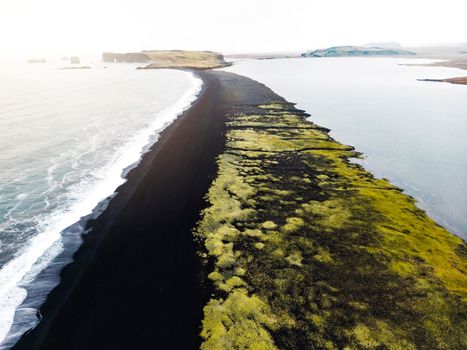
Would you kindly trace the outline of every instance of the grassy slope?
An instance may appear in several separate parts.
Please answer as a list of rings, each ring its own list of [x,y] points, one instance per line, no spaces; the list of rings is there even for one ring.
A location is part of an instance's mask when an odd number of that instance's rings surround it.
[[[209,69],[222,67],[226,66],[223,56],[217,53],[209,51],[195,51],[173,50],[159,50],[155,51],[143,51],[154,63],[152,63],[146,68],[178,68]]]
[[[209,277],[217,290],[204,309],[203,349],[467,349],[467,248],[463,241],[439,226],[414,205],[414,201],[386,181],[376,179],[359,166],[348,162],[347,158],[358,156],[351,148],[340,144],[331,139],[325,130],[305,121],[303,114],[287,104],[279,103],[248,108],[254,113],[229,116],[226,150],[218,159],[218,176],[211,187],[208,196],[209,204],[197,229],[197,236],[205,247],[204,257],[212,268]]]

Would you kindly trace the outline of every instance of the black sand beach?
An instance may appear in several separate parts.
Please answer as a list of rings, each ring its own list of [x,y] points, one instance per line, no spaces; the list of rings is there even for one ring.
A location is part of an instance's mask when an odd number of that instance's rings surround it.
[[[42,320],[34,329],[22,337],[14,349],[198,349],[200,344],[199,334],[203,308],[210,296],[209,287],[205,285],[194,239],[191,231],[199,219],[199,213],[206,205],[204,197],[216,173],[216,157],[222,150],[224,143],[225,115],[235,110],[235,105],[256,104],[282,99],[265,86],[250,79],[229,73],[209,71],[196,73],[205,81],[203,91],[195,104],[163,132],[159,140],[145,156],[139,166],[130,172],[127,182],[118,189],[118,194],[98,218],[87,225],[91,232],[85,236],[84,243],[75,256],[75,262],[65,268],[62,273],[62,283],[54,289],[41,309]]]
[[[415,201],[384,179],[378,179],[348,159],[358,156],[352,147],[341,144],[328,135],[329,130],[307,121],[307,115],[262,84],[232,73],[208,71],[197,73],[204,81],[203,91],[194,105],[171,125],[128,177],[102,214],[89,224],[85,242],[75,255],[75,261],[64,269],[60,285],[54,289],[41,309],[41,323],[20,340],[15,349],[73,350],[96,349],[285,349],[466,349],[466,243],[440,226],[415,205]]]

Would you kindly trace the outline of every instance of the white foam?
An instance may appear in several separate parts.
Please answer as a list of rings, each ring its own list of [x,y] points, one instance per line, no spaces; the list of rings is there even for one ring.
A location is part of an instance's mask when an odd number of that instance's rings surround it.
[[[27,198],[28,196],[28,194],[26,193],[20,193],[22,194],[18,194],[16,198],[16,199],[21,200],[23,200]]]
[[[113,194],[116,189],[126,181],[124,177],[129,168],[135,167],[139,162],[143,153],[156,141],[160,132],[166,127],[179,115],[189,108],[201,90],[202,81],[192,75],[192,86],[176,103],[157,114],[151,124],[133,137],[119,149],[113,162],[94,174],[97,180],[93,183],[79,184],[72,187],[68,196],[71,200],[66,208],[52,213],[38,223],[39,233],[32,238],[26,247],[0,269],[0,349],[2,343],[10,330],[17,307],[25,300],[27,293],[24,286],[31,282],[42,271],[64,250],[61,241],[61,232],[78,221],[79,219],[92,213],[94,208],[101,202]],[[17,333],[11,336],[18,337]]]

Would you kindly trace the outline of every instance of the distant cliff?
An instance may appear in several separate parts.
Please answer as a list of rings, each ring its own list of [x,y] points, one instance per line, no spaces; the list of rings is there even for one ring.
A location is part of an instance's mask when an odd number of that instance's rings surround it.
[[[311,51],[307,51],[300,56],[305,57],[334,57],[357,56],[404,56],[415,55],[415,53],[410,51],[394,48],[371,47],[355,46],[336,46],[338,47],[333,47]]]
[[[146,69],[177,68],[204,69],[208,69],[224,67],[230,65],[230,63],[226,62],[222,54],[210,51],[196,51],[174,50],[149,50],[136,53],[115,53],[103,52],[103,60],[106,62],[122,62],[145,63],[149,65],[139,68]]]
[[[102,55],[104,63],[105,62],[117,62],[122,63],[120,62],[131,63],[140,63],[149,62],[150,58],[144,53],[118,53],[104,52]]]

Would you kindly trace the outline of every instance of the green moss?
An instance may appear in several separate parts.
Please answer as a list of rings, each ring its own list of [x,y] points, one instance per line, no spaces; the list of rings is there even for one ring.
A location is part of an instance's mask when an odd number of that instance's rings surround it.
[[[355,326],[351,335],[351,336],[355,341],[357,347],[365,349],[377,349],[384,348],[392,350],[416,350],[415,345],[400,337],[400,335],[396,334],[390,330],[389,326],[383,322],[377,322],[376,325],[370,328],[362,324]]]
[[[241,268],[242,267],[237,267],[234,272],[235,274],[239,276],[243,276],[245,273],[246,272],[245,269]]]
[[[207,276],[217,290],[212,299],[205,307],[202,333],[204,349],[458,349],[467,349],[467,248],[464,242],[435,223],[416,207],[413,200],[385,180],[376,179],[358,165],[349,163],[348,158],[358,156],[350,147],[337,143],[321,128],[304,120],[303,116],[289,104],[276,101],[259,107],[248,106],[251,114],[231,115],[227,123],[226,150],[218,159],[218,175],[208,193],[208,205],[197,228],[197,235],[204,244],[206,251],[199,254],[212,261],[213,271]]]
[[[252,237],[260,237],[264,234],[258,229],[248,229],[244,231],[245,235]]]
[[[277,223],[276,225],[273,221],[267,221],[261,224],[262,228],[271,230],[277,227]]]
[[[235,259],[229,254],[224,254],[220,256],[218,260],[218,265],[219,267],[224,269],[229,268],[235,265]]]
[[[209,279],[216,282],[218,281],[222,281],[224,277],[223,276],[222,274],[216,271],[212,272],[208,275],[208,277]]]
[[[296,217],[291,217],[286,219],[286,223],[282,228],[284,232],[292,232],[296,231],[304,225],[304,221],[302,218]]]
[[[244,285],[244,281],[240,278],[236,276],[234,276],[230,278],[226,281],[226,284],[233,288],[236,287],[238,287]]]
[[[332,263],[333,261],[332,257],[330,253],[330,252],[325,249],[321,248],[318,248],[318,253],[313,256],[314,259],[320,262],[325,263]]]
[[[324,202],[316,201],[311,201],[307,203],[302,204],[303,215],[312,215],[322,228],[326,230],[333,230],[338,229],[343,227],[350,216],[350,212],[347,208],[344,200],[331,199],[333,200],[322,201]]]
[[[301,267],[302,265],[302,257],[301,252],[297,251],[284,258],[289,264]]]
[[[205,340],[201,347],[202,350],[237,349],[254,349],[269,350],[276,349],[273,340],[265,326],[273,327],[275,322],[274,316],[270,314],[267,305],[256,296],[248,296],[247,290],[241,289],[237,289],[230,294],[226,300],[211,300],[203,310],[206,316],[203,322],[203,328],[201,335]]]

